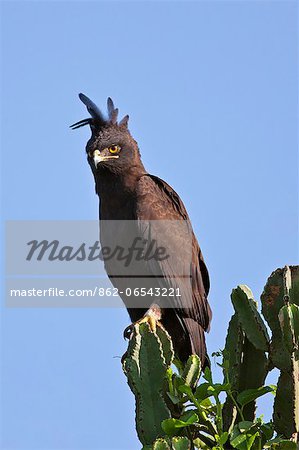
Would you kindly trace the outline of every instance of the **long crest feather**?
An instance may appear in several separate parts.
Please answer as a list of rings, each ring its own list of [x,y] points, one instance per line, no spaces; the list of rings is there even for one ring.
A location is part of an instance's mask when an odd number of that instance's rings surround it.
[[[84,119],[77,122],[69,126],[73,129],[73,130],[81,127],[87,125],[91,125],[92,123],[92,119],[90,118],[86,118],[88,119]]]
[[[115,109],[113,101],[111,98],[112,97],[108,97],[107,101],[107,105],[108,115],[110,119],[112,113],[114,110]]]
[[[87,109],[90,114],[94,119],[98,119],[102,121],[104,121],[104,118],[101,112],[97,106],[85,95],[82,93],[80,93],[79,96],[80,100],[84,103],[87,108]]]
[[[107,103],[108,117],[110,122],[113,124],[115,124],[117,123],[118,113],[118,108],[115,108],[112,99],[109,97],[108,96]]]
[[[100,110],[85,94],[81,93],[79,95],[80,100],[84,103],[87,109],[91,116],[91,118],[84,119],[77,122],[69,126],[74,130],[81,127],[86,125],[90,125],[93,134],[97,130],[109,123],[117,125],[118,114],[119,110],[114,105],[112,99],[108,96],[107,103],[108,117],[108,121],[105,119]],[[129,116],[127,114],[120,122],[118,126],[127,127],[128,125]]]
[[[128,127],[129,115],[127,115],[123,117],[119,123],[119,126]]]

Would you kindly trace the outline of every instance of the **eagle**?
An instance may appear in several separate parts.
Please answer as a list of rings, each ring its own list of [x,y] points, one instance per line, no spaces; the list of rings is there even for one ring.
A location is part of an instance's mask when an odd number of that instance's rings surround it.
[[[104,116],[99,108],[85,95],[80,92],[79,97],[86,107],[91,116],[71,125],[72,130],[89,124],[91,131],[91,136],[86,145],[87,159],[94,177],[96,192],[99,198],[100,239],[102,249],[122,249],[133,248],[135,257],[128,262],[129,254],[113,252],[103,260],[107,274],[125,304],[132,323],[125,331],[125,335],[129,337],[135,323],[147,322],[153,331],[157,322],[161,323],[172,338],[175,355],[180,361],[185,362],[191,354],[197,354],[200,358],[203,368],[209,363],[205,340],[205,332],[209,331],[212,314],[207,298],[210,286],[208,271],[184,204],[172,187],[159,177],[148,173],[142,162],[138,145],[128,129],[128,114],[118,122],[118,110],[109,96],[107,103],[108,115]]]

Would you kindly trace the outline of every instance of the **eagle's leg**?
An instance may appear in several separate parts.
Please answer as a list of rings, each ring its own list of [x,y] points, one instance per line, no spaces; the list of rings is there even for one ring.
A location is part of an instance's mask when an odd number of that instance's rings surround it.
[[[152,304],[148,310],[146,312],[143,317],[130,325],[124,330],[124,338],[129,340],[133,332],[135,325],[139,325],[143,323],[148,323],[151,330],[151,331],[155,332],[157,323],[159,324],[159,322],[161,319],[162,314],[161,309],[157,304]]]

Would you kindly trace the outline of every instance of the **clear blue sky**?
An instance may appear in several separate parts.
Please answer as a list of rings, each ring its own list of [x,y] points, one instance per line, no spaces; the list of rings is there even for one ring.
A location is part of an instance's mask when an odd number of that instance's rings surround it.
[[[210,271],[212,287],[210,297],[214,315],[208,346],[211,352],[223,347],[227,324],[232,312],[229,297],[231,289],[239,283],[249,284],[258,299],[267,277],[275,268],[297,263],[297,216],[298,208],[297,137],[298,111],[297,80],[297,6],[295,1],[127,2],[12,1],[2,3],[2,151],[3,211],[5,219],[97,219],[98,207],[92,176],[85,160],[84,147],[89,134],[88,128],[71,132],[68,125],[87,116],[76,94],[83,91],[104,109],[107,96],[112,97],[123,115],[129,112],[131,132],[139,143],[144,163],[148,171],[167,180],[182,197],[188,210]],[[134,427],[134,401],[121,370],[120,357],[127,348],[121,333],[129,321],[125,309],[2,309],[2,337],[1,372],[3,422],[1,448],[7,450],[60,449],[139,449]]]

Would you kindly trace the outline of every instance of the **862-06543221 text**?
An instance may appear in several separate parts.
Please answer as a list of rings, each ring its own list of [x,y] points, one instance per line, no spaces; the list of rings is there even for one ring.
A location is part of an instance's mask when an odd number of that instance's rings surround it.
[[[127,296],[142,297],[146,296],[159,297],[181,297],[179,288],[161,288],[157,287],[153,288],[145,288],[139,287],[133,289],[129,287],[123,291],[119,291],[116,287],[101,287],[97,286],[93,289],[70,289],[66,290],[55,287],[50,287],[46,289],[39,289],[35,288],[27,289],[10,289],[9,294],[12,297],[64,297],[68,296],[73,297],[80,297],[84,296],[88,297],[105,296],[109,297],[113,296],[114,297],[123,294]]]

